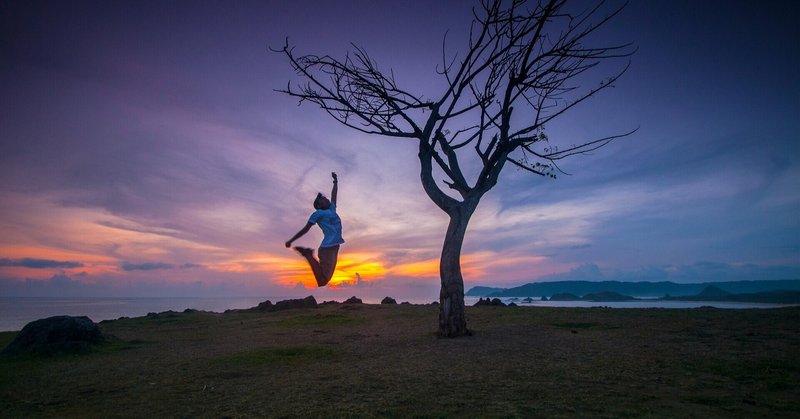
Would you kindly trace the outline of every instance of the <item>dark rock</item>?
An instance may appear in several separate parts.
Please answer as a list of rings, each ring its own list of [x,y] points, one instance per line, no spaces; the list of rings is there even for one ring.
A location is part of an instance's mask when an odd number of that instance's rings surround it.
[[[507,306],[498,298],[493,298],[491,302],[491,305],[494,306]]]
[[[411,305],[411,303],[407,301],[405,301],[399,304],[403,305]]]
[[[528,297],[524,299],[521,301],[524,303],[532,303],[533,301],[534,300],[530,297]]]
[[[518,305],[514,302],[510,302],[508,305],[508,307],[517,307]]]
[[[381,304],[397,304],[396,300],[392,298],[387,296],[381,302]]]
[[[292,299],[280,301],[275,304],[272,308],[266,311],[278,311],[290,309],[316,308],[318,304],[313,296],[309,296],[303,299]]]
[[[260,303],[255,307],[255,311],[266,312],[274,310],[274,306],[270,300],[267,300]]]
[[[105,342],[105,337],[95,323],[87,317],[55,316],[44,319],[37,320],[29,323],[19,332],[15,338],[1,353],[12,355],[25,354],[45,354],[49,355],[82,351],[90,349],[94,345]]]
[[[258,306],[246,309],[233,309],[225,310],[225,313],[259,313],[272,312],[292,309],[317,308],[318,304],[313,296],[309,296],[302,299],[292,299],[280,301],[274,304],[269,300],[259,303]]]
[[[175,311],[171,310],[161,312],[157,313],[155,312],[151,312],[147,313],[147,317],[161,318],[176,317],[179,313]]]
[[[438,305],[439,305],[439,301],[434,301],[430,304],[435,306]]]
[[[487,297],[486,299],[480,298],[478,302],[477,302],[472,306],[506,306],[506,304],[502,302],[499,298],[495,298],[491,299]]]
[[[346,300],[345,300],[343,304],[361,304],[363,303],[362,300],[354,296],[353,296]]]

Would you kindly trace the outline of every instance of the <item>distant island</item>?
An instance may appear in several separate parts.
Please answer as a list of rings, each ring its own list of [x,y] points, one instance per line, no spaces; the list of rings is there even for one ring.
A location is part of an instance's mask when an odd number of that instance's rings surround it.
[[[550,301],[579,301],[602,302],[615,302],[632,301],[637,300],[637,298],[613,292],[606,292],[592,293],[579,297],[570,293],[563,293],[555,294],[549,298]]]
[[[467,291],[466,296],[503,298],[514,297],[537,297],[554,301],[580,301],[603,302],[633,301],[642,298],[678,301],[750,302],[751,303],[800,304],[800,280],[773,280],[769,281],[739,281],[707,283],[680,284],[671,282],[567,281],[532,283],[512,288],[474,287]]]

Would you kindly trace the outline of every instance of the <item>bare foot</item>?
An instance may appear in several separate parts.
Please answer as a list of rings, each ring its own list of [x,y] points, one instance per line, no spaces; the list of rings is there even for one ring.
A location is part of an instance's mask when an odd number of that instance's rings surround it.
[[[313,257],[313,249],[304,247],[297,246],[293,248],[303,256],[306,257]]]

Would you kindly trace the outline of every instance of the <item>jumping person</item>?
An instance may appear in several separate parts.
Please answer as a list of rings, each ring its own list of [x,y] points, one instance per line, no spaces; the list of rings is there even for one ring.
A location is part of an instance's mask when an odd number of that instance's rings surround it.
[[[315,210],[310,217],[306,225],[284,245],[289,249],[293,242],[308,232],[313,225],[317,224],[323,232],[324,237],[318,251],[319,261],[314,257],[313,249],[300,246],[293,248],[307,260],[313,272],[319,287],[325,286],[330,280],[334,273],[337,262],[340,245],[345,242],[342,236],[342,227],[341,220],[336,211],[338,184],[337,174],[332,172],[333,184],[330,200],[321,193],[318,193],[313,203]]]

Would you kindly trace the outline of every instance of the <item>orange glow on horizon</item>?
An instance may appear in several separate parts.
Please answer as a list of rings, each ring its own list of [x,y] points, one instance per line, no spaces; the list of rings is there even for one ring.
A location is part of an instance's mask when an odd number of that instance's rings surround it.
[[[317,288],[317,283],[306,260],[299,256],[293,257],[279,257],[271,256],[260,256],[228,265],[228,270],[239,269],[245,270],[249,268],[270,273],[275,282],[283,286],[292,287],[299,284],[308,289]],[[335,271],[329,285],[333,287],[357,283],[359,276],[363,282],[375,281],[385,277],[387,270],[382,262],[377,259],[375,253],[348,253],[341,254]]]
[[[390,273],[400,276],[406,276],[418,278],[440,277],[440,261],[439,258],[399,265],[392,268]],[[485,252],[481,253],[462,255],[461,260],[461,268],[462,276],[467,277],[478,277],[485,274],[484,264],[489,263],[496,256],[492,253]]]
[[[390,273],[397,276],[418,277],[439,277],[439,259],[431,259],[423,261],[415,262],[397,265],[391,268]]]

